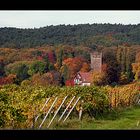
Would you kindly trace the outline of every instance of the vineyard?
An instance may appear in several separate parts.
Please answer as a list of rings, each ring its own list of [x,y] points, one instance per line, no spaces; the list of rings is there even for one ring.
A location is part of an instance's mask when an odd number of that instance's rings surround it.
[[[4,85],[0,87],[0,125],[1,129],[32,129],[32,127],[34,120],[37,115],[39,115],[38,119],[40,123],[50,108],[56,97],[58,97],[57,101],[54,105],[49,115],[49,118],[53,116],[54,115],[64,99],[67,95],[67,97],[64,103],[56,116],[60,116],[70,101],[74,96],[76,97],[72,103],[69,107],[69,109],[72,108],[78,97],[80,97],[80,99],[70,116],[73,117],[73,116],[78,118],[78,115],[81,105],[83,109],[83,115],[89,115],[92,119],[92,117],[95,118],[100,115],[106,112],[108,112],[108,113],[115,108],[131,106],[134,105],[135,96],[139,94],[138,86],[140,86],[136,83],[132,84],[121,86],[112,87],[108,86],[101,87],[95,86],[85,87],[87,86],[81,87],[63,87],[51,86],[47,87],[22,85],[20,86],[12,84],[10,85]],[[45,107],[44,105],[46,101],[49,97],[50,99]],[[38,128],[37,124],[34,128]],[[43,105],[44,109],[42,110]]]

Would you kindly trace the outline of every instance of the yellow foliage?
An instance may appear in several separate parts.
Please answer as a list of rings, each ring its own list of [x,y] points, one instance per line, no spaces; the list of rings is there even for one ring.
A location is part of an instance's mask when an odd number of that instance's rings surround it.
[[[135,75],[135,80],[139,80],[140,78],[140,63],[133,63],[132,66],[132,71]]]
[[[103,85],[107,83],[107,81],[106,74],[103,72],[94,71],[92,74],[92,84],[97,85]]]

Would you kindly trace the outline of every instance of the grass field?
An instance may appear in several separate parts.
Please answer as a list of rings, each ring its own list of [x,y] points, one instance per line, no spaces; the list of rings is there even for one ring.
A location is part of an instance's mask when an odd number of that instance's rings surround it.
[[[81,121],[76,118],[69,119],[64,123],[57,124],[55,121],[49,129],[86,129],[84,130],[93,129],[106,129],[104,130],[111,129],[140,129],[140,107],[130,107],[132,108],[128,108],[121,110],[121,109],[118,111],[117,112],[113,111],[112,113],[106,114],[103,116],[97,119],[89,118],[91,117],[85,116],[83,117],[82,121]],[[46,129],[47,123],[47,121],[42,128],[42,129]]]

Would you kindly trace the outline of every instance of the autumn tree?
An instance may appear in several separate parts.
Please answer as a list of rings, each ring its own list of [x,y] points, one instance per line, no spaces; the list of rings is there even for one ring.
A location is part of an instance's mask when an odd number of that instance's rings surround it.
[[[107,73],[105,72],[93,71],[92,74],[92,84],[95,85],[99,86],[108,84]]]
[[[18,71],[18,68],[19,70],[22,65],[26,65],[28,68],[29,66],[32,62],[28,61],[17,61],[13,63],[11,63],[9,64],[4,67],[6,75],[13,74],[17,75]]]
[[[24,64],[23,64],[19,67],[18,67],[16,76],[16,80],[15,80],[17,84],[21,83],[22,81],[28,78],[29,78],[28,70],[29,70],[28,66]]]
[[[55,86],[58,86],[62,84],[61,81],[62,83],[62,78],[61,80],[62,76],[61,78],[61,73],[55,70],[50,71],[51,75],[52,73],[53,80],[52,84]]]
[[[140,78],[140,63],[133,63],[132,66],[132,71],[134,75],[135,80],[139,80]]]
[[[11,84],[15,82],[16,77],[17,76],[13,74],[9,74],[8,76],[0,78],[0,85],[9,84]]]
[[[109,84],[109,82],[107,81],[111,80],[107,78],[109,78],[108,75],[108,65],[104,63],[103,65],[102,63],[101,72],[97,71],[92,71],[92,84],[94,85],[98,85],[99,86]]]
[[[127,47],[126,54],[126,74],[128,78],[128,81],[131,81],[133,78],[132,70],[131,63],[132,63],[131,58],[131,54],[130,49],[131,48]]]
[[[57,60],[57,69],[59,70],[62,65],[63,55],[63,51],[64,50],[60,49],[56,52]]]
[[[40,79],[41,77],[40,73],[38,73],[34,74],[31,78],[31,80],[33,85],[38,85],[40,83]]]
[[[89,64],[86,62],[85,61],[82,65],[82,68],[79,70],[82,72],[86,72],[90,71],[90,64]]]
[[[50,70],[48,69],[50,68],[48,68],[50,63],[48,58],[48,54],[45,54],[43,57],[44,61],[46,64],[46,71]]]
[[[131,64],[133,61],[132,62],[130,47],[124,46],[119,46],[117,49],[116,58],[117,56],[117,61],[120,66],[120,71],[121,75],[120,76],[125,75],[129,78],[127,78],[130,82],[133,78],[132,69]]]
[[[62,79],[61,80],[61,84],[64,85],[65,85],[66,80],[68,80],[70,76],[69,74],[70,74],[69,70],[67,66],[68,65],[63,65],[60,70]]]
[[[56,56],[54,51],[52,50],[51,49],[48,53],[48,58],[49,62],[54,63],[56,62]]]
[[[119,79],[119,84],[128,84],[129,82],[128,73],[127,72],[123,73],[125,72],[121,72]]]
[[[63,59],[72,58],[74,58],[75,57],[75,53],[73,47],[68,45],[64,45],[66,46],[62,46],[61,49],[63,49]]]
[[[5,66],[3,59],[0,59],[0,77],[3,77],[5,74],[4,66]]]
[[[60,85],[61,77],[60,73],[56,71],[52,71],[45,73],[41,75],[40,73],[37,73],[32,76],[31,80],[33,85],[37,85],[46,86],[52,85],[56,86]]]
[[[34,61],[29,67],[28,74],[32,76],[33,75],[36,73],[38,73],[42,74],[46,72],[46,63],[41,61]]]
[[[10,64],[5,67],[5,71],[7,76],[10,74],[12,74],[16,75],[15,83],[16,82],[18,84],[20,84],[20,82],[28,78],[29,78],[30,75],[28,74],[29,66],[30,62],[18,61],[20,62],[17,62]]]
[[[48,72],[46,73],[45,73],[42,75],[41,75],[40,79],[39,84],[43,86],[53,85],[53,79],[54,81],[52,73]]]
[[[120,73],[120,67],[116,59],[116,55],[114,54],[116,54],[115,50],[111,49],[106,49],[105,51],[104,49],[103,56],[103,61],[107,66],[106,72],[107,76],[108,83],[110,84],[114,82],[116,82],[117,83],[119,79]]]
[[[69,78],[72,79],[79,70],[80,72],[80,70],[82,67],[83,62],[84,62],[86,61],[82,58],[80,57],[77,57],[73,58],[68,58],[63,61],[63,65],[66,65],[68,67],[69,73]]]

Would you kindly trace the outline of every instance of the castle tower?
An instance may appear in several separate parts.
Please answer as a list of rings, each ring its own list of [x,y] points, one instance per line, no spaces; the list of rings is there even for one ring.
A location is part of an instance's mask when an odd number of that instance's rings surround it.
[[[102,53],[96,52],[94,52],[90,54],[91,60],[91,68],[93,71],[97,71],[101,72],[102,62]]]

